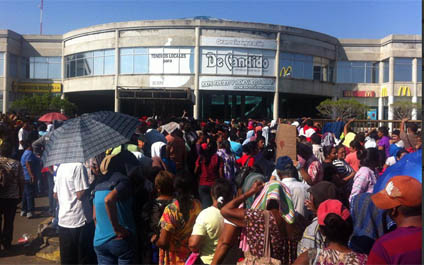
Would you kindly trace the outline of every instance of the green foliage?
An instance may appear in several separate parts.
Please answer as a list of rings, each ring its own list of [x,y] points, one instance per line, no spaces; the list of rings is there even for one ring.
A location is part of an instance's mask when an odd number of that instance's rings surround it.
[[[344,120],[354,118],[358,119],[365,118],[368,107],[366,105],[362,104],[357,101],[353,99],[341,99],[334,101],[330,99],[326,99],[320,103],[317,109],[323,117],[327,118],[332,119],[340,118]]]
[[[390,105],[393,109],[393,116],[394,120],[401,120],[405,118],[411,119],[412,115],[412,111],[415,107],[417,109],[417,113],[420,113],[421,105],[416,103],[413,103],[409,101],[399,101],[392,104]]]
[[[45,93],[41,94],[37,94],[26,96],[18,100],[12,102],[11,109],[13,111],[19,112],[31,115],[38,116],[51,112],[58,112],[62,109],[69,115],[74,113],[76,109],[76,105],[66,99],[62,99],[57,95],[53,95],[49,93]]]

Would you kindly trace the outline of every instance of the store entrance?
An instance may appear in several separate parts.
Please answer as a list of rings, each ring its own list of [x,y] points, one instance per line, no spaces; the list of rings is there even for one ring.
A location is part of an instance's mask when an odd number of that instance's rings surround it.
[[[236,119],[256,118],[257,119],[272,119],[273,103],[274,94],[267,92],[260,93],[256,92],[234,92],[212,91],[201,91],[200,108],[201,118],[206,119],[210,118],[228,120],[235,118]]]

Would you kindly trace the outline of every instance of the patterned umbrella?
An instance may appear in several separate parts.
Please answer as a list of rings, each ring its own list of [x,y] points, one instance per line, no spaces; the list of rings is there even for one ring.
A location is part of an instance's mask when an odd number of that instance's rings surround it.
[[[140,122],[135,118],[124,114],[106,111],[102,111],[89,114],[84,114],[80,117],[68,120],[59,128],[53,131],[43,153],[42,160],[45,166],[50,166],[56,164],[78,162],[82,163],[109,149],[125,143],[130,140]]]
[[[44,115],[39,118],[39,121],[44,122],[51,122],[55,120],[64,121],[68,120],[68,118],[64,115],[60,113],[56,112],[52,112]]]

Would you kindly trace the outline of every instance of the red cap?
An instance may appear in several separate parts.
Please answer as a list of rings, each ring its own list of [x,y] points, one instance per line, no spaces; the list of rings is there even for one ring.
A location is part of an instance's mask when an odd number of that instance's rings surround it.
[[[208,144],[207,143],[203,143],[202,142],[201,147],[203,150],[207,150],[208,146]]]
[[[201,122],[200,125],[201,129],[202,128],[206,126],[206,122]]]
[[[350,216],[350,214],[349,210],[345,207],[343,205],[339,200],[330,199],[321,203],[318,208],[317,213],[318,220],[318,224],[322,226],[326,226],[325,225],[324,221],[328,214],[332,213],[337,215],[341,217],[342,219],[346,221]]]
[[[371,196],[372,200],[377,207],[381,209],[389,209],[394,208],[398,206],[417,207],[422,204],[422,187],[420,182],[416,179],[412,177],[408,176],[395,176],[389,180],[384,189],[377,193]]]
[[[248,130],[253,130],[254,129],[253,125],[248,125]]]

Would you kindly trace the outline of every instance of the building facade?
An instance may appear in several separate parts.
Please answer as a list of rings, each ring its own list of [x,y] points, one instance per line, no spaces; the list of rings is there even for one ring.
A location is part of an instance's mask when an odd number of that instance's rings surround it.
[[[9,30],[0,30],[0,95],[3,113],[9,109],[12,102],[23,95],[44,92],[57,93],[77,104],[81,113],[99,110],[114,110],[136,115],[177,114],[185,110],[197,118],[204,119],[211,117],[227,119],[245,117],[274,119],[280,117],[315,116],[315,107],[325,98],[354,98],[367,105],[377,119],[394,119],[390,105],[397,101],[421,102],[422,92],[422,47],[420,35],[390,35],[382,39],[339,39],[325,34],[303,29],[277,25],[231,21],[211,18],[198,17],[189,19],[120,22],[100,25],[75,30],[61,35],[21,35]],[[415,110],[413,118],[418,118]]]

